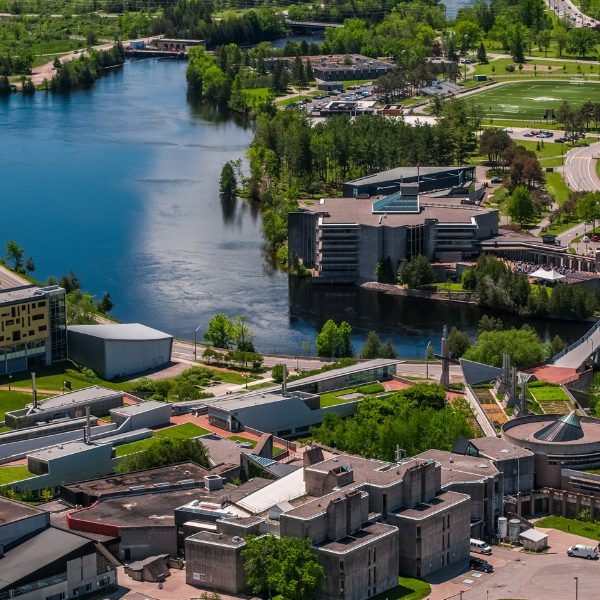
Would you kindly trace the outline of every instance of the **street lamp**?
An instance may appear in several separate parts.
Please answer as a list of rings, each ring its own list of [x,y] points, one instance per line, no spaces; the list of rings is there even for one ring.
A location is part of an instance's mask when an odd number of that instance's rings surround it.
[[[576,582],[576,595],[575,600],[578,600],[578,577],[574,577],[574,578]]]
[[[9,391],[11,391],[11,385],[12,375],[9,375]]]
[[[196,360],[196,349],[197,347],[196,342],[196,338],[197,332],[202,326],[203,325],[199,325],[196,329],[194,335],[194,360]]]
[[[428,364],[429,348],[431,345],[431,341],[429,341],[426,350],[426,379],[428,379]]]

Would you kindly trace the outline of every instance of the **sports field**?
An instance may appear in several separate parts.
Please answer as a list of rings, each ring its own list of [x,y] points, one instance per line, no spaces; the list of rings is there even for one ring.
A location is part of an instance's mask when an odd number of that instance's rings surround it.
[[[567,101],[572,108],[576,109],[589,100],[595,103],[600,95],[600,83],[594,82],[586,82],[579,85],[560,81],[541,81],[530,80],[493,86],[474,95],[474,100],[482,105],[484,118],[499,118],[517,120],[542,119],[547,109],[558,109],[563,101]]]

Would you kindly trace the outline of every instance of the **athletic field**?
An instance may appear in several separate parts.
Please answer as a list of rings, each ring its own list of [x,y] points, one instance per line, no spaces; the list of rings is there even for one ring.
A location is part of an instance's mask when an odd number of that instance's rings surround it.
[[[484,118],[500,118],[516,120],[542,119],[547,109],[558,109],[563,101],[567,101],[572,108],[576,109],[589,100],[596,103],[600,98],[600,83],[588,82],[578,84],[567,81],[542,81],[528,80],[526,81],[492,86],[474,95],[474,100],[482,106]]]

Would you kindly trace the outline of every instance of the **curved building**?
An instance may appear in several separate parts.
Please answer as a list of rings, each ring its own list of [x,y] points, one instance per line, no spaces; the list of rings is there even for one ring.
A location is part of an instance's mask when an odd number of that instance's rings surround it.
[[[561,469],[583,470],[600,467],[600,420],[588,417],[580,417],[573,412],[566,415],[533,415],[511,420],[502,426],[502,438],[515,445],[525,448],[534,453],[535,487],[549,487],[561,489]]]

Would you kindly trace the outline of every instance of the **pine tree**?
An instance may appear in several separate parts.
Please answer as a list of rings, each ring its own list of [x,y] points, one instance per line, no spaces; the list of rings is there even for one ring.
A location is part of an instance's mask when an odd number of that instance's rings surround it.
[[[302,60],[300,56],[296,56],[292,70],[292,78],[294,85],[302,86],[305,76],[304,70],[305,72],[304,66]]]
[[[512,49],[512,56],[513,60],[517,63],[521,63],[521,64],[525,62],[525,60],[522,37],[520,33],[517,33],[515,37],[515,41],[514,45]]]
[[[313,72],[311,62],[309,57],[307,61],[305,69],[306,81],[310,82],[314,81],[315,77]]]
[[[485,48],[483,41],[482,41],[479,47],[477,54],[477,58],[479,62],[483,64],[487,64],[489,62],[488,61]]]

